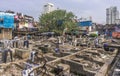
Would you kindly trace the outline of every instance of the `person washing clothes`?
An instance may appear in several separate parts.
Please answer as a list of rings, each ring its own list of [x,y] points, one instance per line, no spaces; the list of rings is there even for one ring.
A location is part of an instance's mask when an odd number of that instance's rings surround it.
[[[104,43],[103,46],[105,51],[109,51],[113,52],[115,49],[114,48],[110,48],[108,45],[108,43]]]
[[[60,53],[60,52],[59,48],[55,48],[55,53]]]
[[[2,57],[3,64],[4,63],[8,62],[7,61],[8,52],[9,52],[11,60],[12,63],[13,59],[12,54],[12,49],[11,51],[10,47],[7,47],[7,48],[3,50]]]
[[[29,47],[29,40],[26,38],[24,41],[24,47],[30,48]]]
[[[103,46],[105,51],[109,51],[108,43],[104,43]]]
[[[36,58],[38,53],[35,49],[31,49],[33,50],[30,52],[30,59],[33,63],[35,60],[35,56]]]
[[[94,42],[95,48],[97,48],[99,43],[98,38],[96,38]]]

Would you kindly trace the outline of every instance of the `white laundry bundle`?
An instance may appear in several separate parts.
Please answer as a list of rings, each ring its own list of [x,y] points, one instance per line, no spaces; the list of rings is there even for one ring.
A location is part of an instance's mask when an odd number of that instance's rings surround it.
[[[35,65],[27,63],[26,64],[26,69],[22,71],[22,76],[34,76],[35,76],[33,71],[32,73],[29,72],[33,70],[33,66]],[[31,74],[29,75],[28,75],[29,73]]]
[[[33,71],[31,74],[30,72],[30,75],[27,74],[32,70],[34,69],[30,68],[26,70],[23,70],[22,72],[22,76],[35,76]]]

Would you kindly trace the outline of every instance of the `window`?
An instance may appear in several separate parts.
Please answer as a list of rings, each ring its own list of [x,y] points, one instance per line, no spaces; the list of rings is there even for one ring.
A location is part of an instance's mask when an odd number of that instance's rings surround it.
[[[3,20],[4,19],[0,18],[0,24],[3,24]]]
[[[2,33],[2,29],[0,29],[0,35]]]

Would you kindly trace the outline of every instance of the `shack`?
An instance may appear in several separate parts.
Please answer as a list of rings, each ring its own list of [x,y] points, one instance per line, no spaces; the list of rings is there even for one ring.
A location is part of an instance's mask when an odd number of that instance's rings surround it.
[[[3,12],[0,12],[0,39],[12,39],[12,30],[14,27],[14,14],[7,13]]]

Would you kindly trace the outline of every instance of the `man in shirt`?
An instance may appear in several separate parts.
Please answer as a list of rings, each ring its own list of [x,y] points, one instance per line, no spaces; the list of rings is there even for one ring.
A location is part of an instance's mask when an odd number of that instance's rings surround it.
[[[95,48],[97,48],[99,43],[98,40],[98,38],[96,38],[94,42],[95,46]]]

